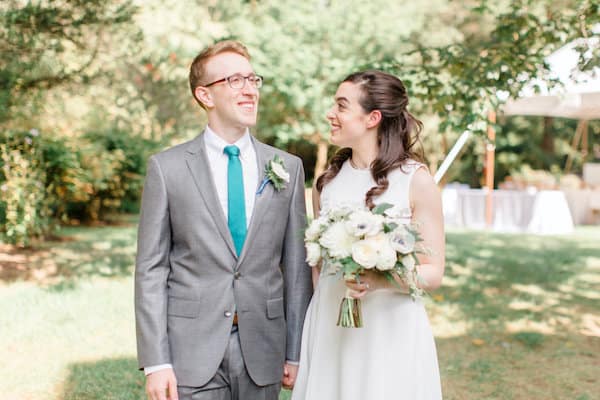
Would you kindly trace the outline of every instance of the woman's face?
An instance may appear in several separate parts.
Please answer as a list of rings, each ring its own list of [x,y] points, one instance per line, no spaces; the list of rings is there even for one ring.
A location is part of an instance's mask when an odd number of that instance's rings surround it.
[[[369,126],[369,115],[362,107],[359,102],[361,94],[361,90],[358,85],[350,82],[344,82],[339,86],[335,96],[335,103],[326,116],[331,126],[330,142],[335,145],[342,147],[356,148],[364,139]]]

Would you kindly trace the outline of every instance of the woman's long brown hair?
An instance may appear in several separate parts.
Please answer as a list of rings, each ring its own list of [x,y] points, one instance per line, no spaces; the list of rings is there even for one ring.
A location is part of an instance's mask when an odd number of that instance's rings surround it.
[[[376,110],[380,110],[382,117],[378,129],[378,155],[369,168],[376,185],[366,193],[365,203],[371,210],[374,206],[373,199],[386,191],[389,184],[387,176],[390,171],[396,168],[400,168],[407,159],[423,160],[422,154],[412,149],[419,140],[418,138],[424,124],[407,111],[407,106],[409,101],[405,87],[401,80],[390,74],[376,70],[371,70],[351,74],[342,81],[357,84],[362,92],[359,101],[360,105],[366,113]],[[348,148],[342,148],[336,152],[329,162],[328,167],[317,179],[316,186],[318,192],[338,174],[344,162],[352,156],[352,150]]]

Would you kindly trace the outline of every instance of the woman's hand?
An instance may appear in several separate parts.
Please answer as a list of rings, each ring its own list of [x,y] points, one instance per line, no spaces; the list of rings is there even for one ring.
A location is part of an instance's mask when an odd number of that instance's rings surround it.
[[[349,290],[351,297],[358,299],[364,297],[368,292],[384,288],[390,288],[390,283],[382,273],[367,270],[359,275],[358,281],[355,279],[345,280],[345,283]]]

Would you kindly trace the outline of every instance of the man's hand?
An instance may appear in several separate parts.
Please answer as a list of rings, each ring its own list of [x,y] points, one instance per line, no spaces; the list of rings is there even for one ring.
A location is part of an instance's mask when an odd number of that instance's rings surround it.
[[[160,370],[147,375],[146,380],[146,392],[150,400],[178,400],[177,385],[176,377],[172,368],[169,368]]]
[[[298,370],[298,366],[285,363],[284,366],[282,381],[282,386],[286,389],[292,389],[295,383],[297,375]]]

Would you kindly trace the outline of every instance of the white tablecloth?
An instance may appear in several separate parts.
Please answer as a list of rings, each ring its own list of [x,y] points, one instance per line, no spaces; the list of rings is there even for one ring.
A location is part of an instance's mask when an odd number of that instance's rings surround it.
[[[493,207],[492,230],[500,232],[526,232],[540,234],[565,234],[573,231],[574,226],[567,200],[564,193],[560,191],[540,191],[494,190],[492,194]],[[486,197],[487,189],[444,188],[442,192],[442,196],[445,224],[451,227],[462,227],[476,229],[486,229],[485,212]]]
[[[593,190],[591,189],[565,189],[564,191],[571,213],[575,225],[590,224],[598,224],[600,220],[600,189]]]

